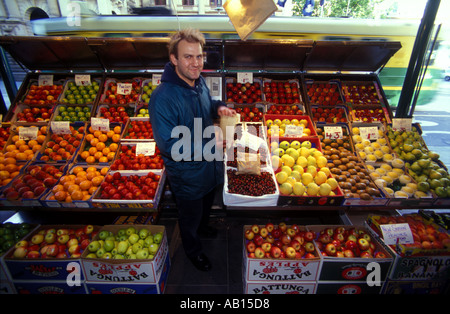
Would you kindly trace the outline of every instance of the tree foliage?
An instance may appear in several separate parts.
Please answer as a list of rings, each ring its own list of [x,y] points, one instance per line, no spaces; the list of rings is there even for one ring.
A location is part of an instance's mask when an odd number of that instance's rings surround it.
[[[382,3],[384,0],[325,0],[323,6],[320,6],[320,1],[315,1],[314,9],[311,16],[316,17],[340,17],[363,18],[375,18],[386,17],[389,12],[379,12],[376,8],[377,4]],[[303,10],[306,0],[293,0],[293,15],[303,16]]]

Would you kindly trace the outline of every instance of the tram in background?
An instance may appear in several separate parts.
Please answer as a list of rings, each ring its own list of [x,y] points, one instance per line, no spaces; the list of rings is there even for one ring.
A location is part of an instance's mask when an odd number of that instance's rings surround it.
[[[396,108],[420,22],[413,20],[379,19],[380,20],[337,18],[310,18],[273,16],[269,18],[253,33],[249,39],[291,39],[298,40],[307,39],[317,41],[329,40],[344,41],[397,41],[401,43],[402,47],[389,61],[378,75],[391,107]],[[227,15],[197,15],[193,16],[185,15],[151,16],[129,15],[99,15],[81,17],[77,24],[65,17],[57,18],[40,19],[31,21],[34,34],[38,36],[68,36],[91,37],[166,37],[177,30],[190,27],[197,28],[203,32],[206,38],[223,39],[240,39]],[[428,69],[422,84],[419,100],[416,105],[426,104],[432,99],[438,87],[438,83],[442,76],[442,70],[434,65],[433,56],[429,61]],[[436,50],[439,43],[437,40]]]

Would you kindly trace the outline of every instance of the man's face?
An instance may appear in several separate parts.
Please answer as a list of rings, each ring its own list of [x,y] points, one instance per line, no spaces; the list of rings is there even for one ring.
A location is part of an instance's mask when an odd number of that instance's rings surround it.
[[[170,59],[173,64],[178,75],[191,86],[194,86],[195,80],[198,79],[203,69],[203,54],[202,49],[200,43],[190,43],[185,40],[181,40],[178,45],[178,59],[174,54],[170,55]]]

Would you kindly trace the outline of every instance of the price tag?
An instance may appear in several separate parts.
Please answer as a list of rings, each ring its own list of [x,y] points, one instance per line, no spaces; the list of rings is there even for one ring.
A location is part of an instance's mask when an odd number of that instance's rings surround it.
[[[251,72],[240,72],[238,73],[237,74],[237,82],[240,83],[253,83],[253,73]]]
[[[159,85],[161,83],[161,79],[162,75],[160,74],[153,74],[152,77],[152,85]]]
[[[150,142],[146,143],[141,142],[136,144],[136,156],[141,155],[141,154],[145,156],[153,156],[155,153],[156,146],[156,142]]]
[[[107,132],[110,130],[109,121],[110,123],[109,119],[97,118],[91,118],[91,125],[94,130],[98,130],[102,131]]]
[[[392,129],[395,131],[399,131],[403,130],[407,131],[411,131],[412,123],[412,118],[394,118],[392,122]]]
[[[398,243],[403,244],[410,244],[414,243],[414,242],[411,230],[407,223],[401,223],[399,224],[384,224],[380,225],[381,230],[383,235],[384,242],[388,245],[394,245]]]
[[[75,75],[75,84],[78,86],[90,86],[91,84],[91,76],[89,75]]]
[[[38,85],[41,86],[48,86],[53,85],[53,75],[39,75],[38,81]]]
[[[52,121],[51,124],[51,129],[54,134],[71,134],[70,125],[69,121]]]
[[[361,127],[360,130],[360,135],[362,139],[374,140],[378,139],[378,128],[375,126],[371,127]]]
[[[22,140],[28,141],[31,140],[36,140],[38,135],[38,132],[39,128],[35,126],[30,126],[32,127],[20,127],[19,130],[19,139]]]
[[[288,136],[301,137],[303,134],[303,126],[296,125],[290,124],[291,125],[286,125],[285,128],[284,136]]]
[[[132,88],[132,83],[118,83],[117,86],[117,93],[123,95],[127,95],[131,94]]]
[[[324,126],[325,138],[330,139],[341,139],[343,138],[343,134],[342,127],[338,126]]]

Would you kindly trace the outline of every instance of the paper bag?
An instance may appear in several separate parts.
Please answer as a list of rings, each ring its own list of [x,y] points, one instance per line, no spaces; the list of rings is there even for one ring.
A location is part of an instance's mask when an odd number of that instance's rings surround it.
[[[223,7],[227,13],[240,38],[245,41],[261,24],[278,9],[273,0],[227,0]]]

